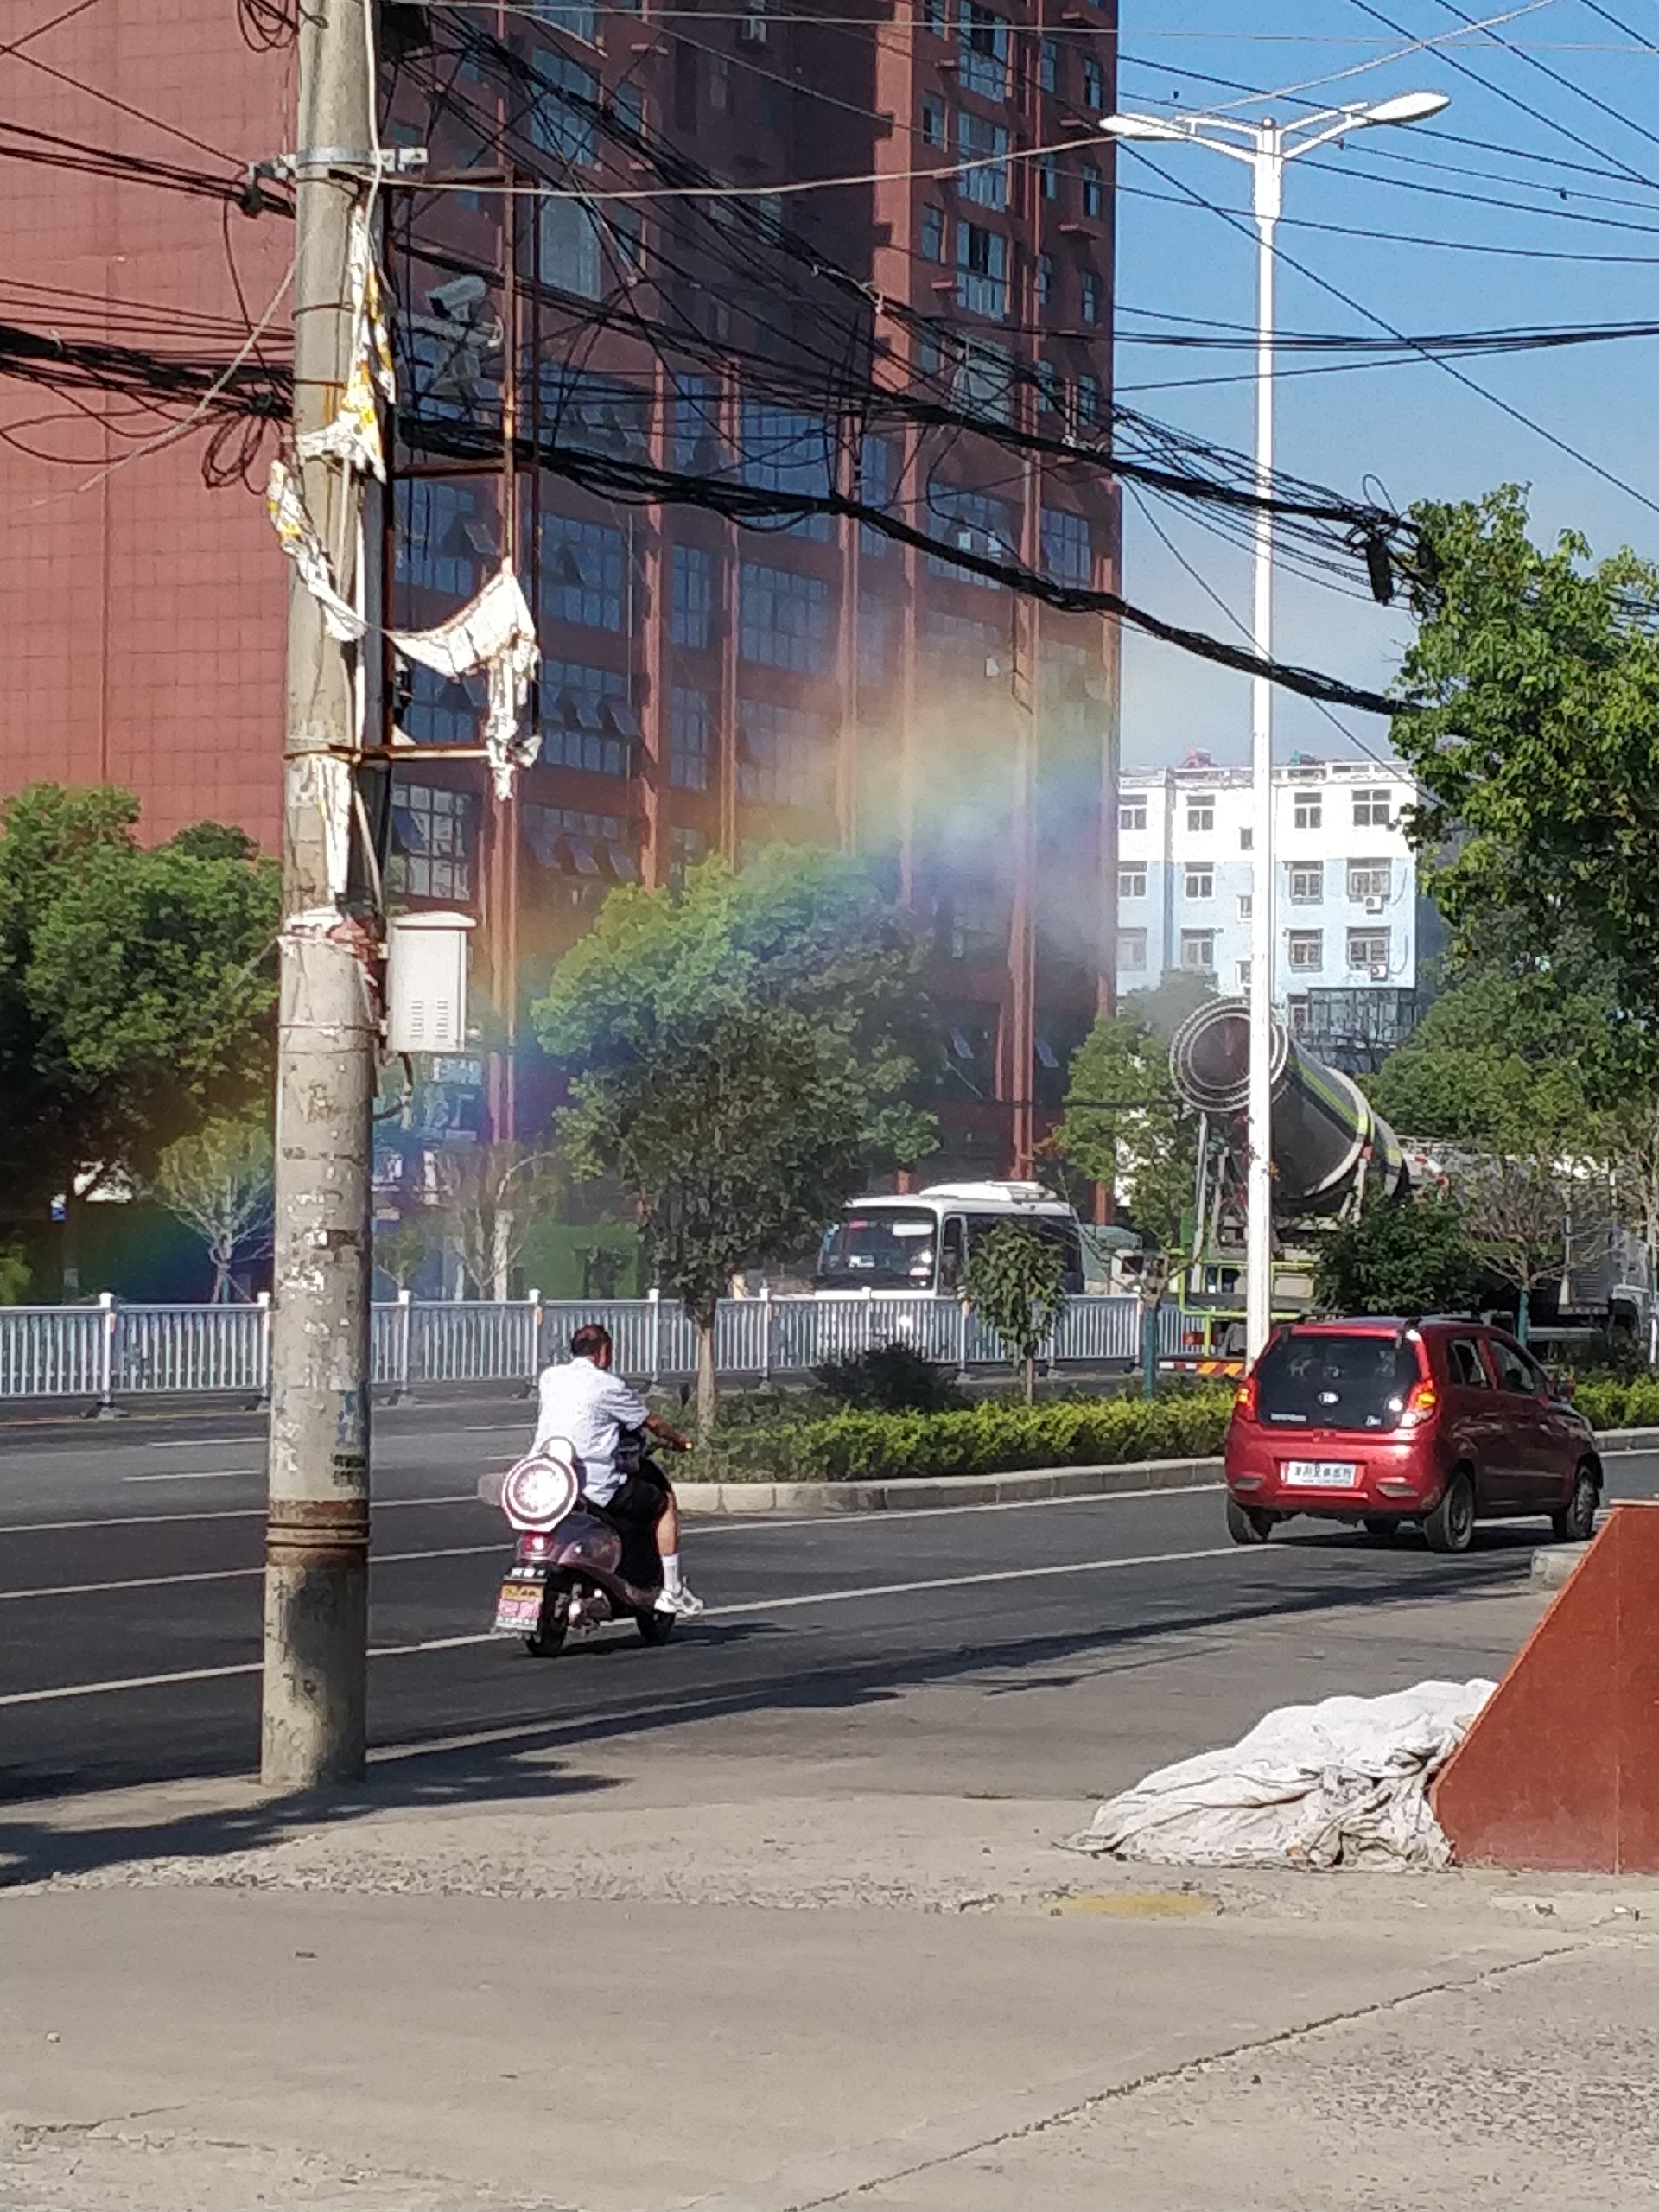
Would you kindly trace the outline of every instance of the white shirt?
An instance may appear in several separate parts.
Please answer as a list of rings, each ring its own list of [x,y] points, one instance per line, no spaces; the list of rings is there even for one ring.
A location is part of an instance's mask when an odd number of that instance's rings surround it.
[[[648,1417],[648,1408],[614,1372],[600,1370],[590,1358],[580,1357],[546,1368],[539,1380],[539,1410],[532,1452],[555,1438],[569,1440],[577,1454],[582,1491],[597,1503],[607,1503],[621,1483],[614,1465],[620,1428],[641,1427]]]

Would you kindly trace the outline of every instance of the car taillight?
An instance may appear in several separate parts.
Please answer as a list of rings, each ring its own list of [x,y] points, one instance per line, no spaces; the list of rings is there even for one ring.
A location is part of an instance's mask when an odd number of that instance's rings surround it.
[[[1438,1403],[1438,1394],[1432,1382],[1423,1379],[1412,1387],[1401,1416],[1400,1426],[1403,1428],[1414,1427],[1425,1422],[1433,1414]]]
[[[1249,1421],[1255,1419],[1257,1390],[1256,1377],[1252,1374],[1247,1376],[1236,1391],[1235,1398],[1235,1410],[1237,1414]]]

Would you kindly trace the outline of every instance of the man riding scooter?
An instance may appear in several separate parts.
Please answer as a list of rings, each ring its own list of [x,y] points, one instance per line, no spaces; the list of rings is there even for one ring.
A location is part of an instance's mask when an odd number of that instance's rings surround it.
[[[642,1428],[674,1450],[689,1450],[690,1440],[654,1414],[613,1370],[613,1341],[608,1330],[590,1323],[573,1333],[569,1363],[548,1366],[539,1379],[539,1408],[532,1453],[556,1439],[566,1440],[575,1450],[582,1497],[622,1531],[652,1529],[662,1565],[662,1587],[654,1602],[658,1611],[685,1618],[702,1611],[704,1604],[684,1583],[679,1554],[679,1516],[672,1490],[647,1459],[637,1472],[623,1476],[616,1466],[620,1432]]]

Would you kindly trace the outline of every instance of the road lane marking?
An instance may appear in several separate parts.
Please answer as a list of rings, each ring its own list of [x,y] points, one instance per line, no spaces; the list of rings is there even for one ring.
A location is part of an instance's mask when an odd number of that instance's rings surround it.
[[[873,1585],[709,1607],[700,1618],[718,1619],[807,1606],[876,1599],[890,1596],[1211,1559],[1230,1559],[1240,1563],[1263,1563],[1263,1554],[1254,1548],[1230,1546],[1014,1569],[883,1585]],[[0,1708],[259,1673],[262,1662],[251,1662],[0,1695]],[[371,1658],[461,1649],[507,1641],[491,1630],[369,1649]],[[432,1557],[439,1554],[420,1554],[410,1558]]]
[[[52,1522],[28,1522],[0,1525],[0,1535],[40,1533],[70,1533],[108,1528],[156,1527],[181,1523],[265,1517],[265,1508],[257,1507]],[[373,1513],[416,1507],[479,1504],[475,1491],[429,1497],[371,1499]]]
[[[245,1469],[126,1475],[120,1478],[124,1484],[149,1484],[238,1479],[262,1475],[265,1471],[261,1467]]]
[[[67,1598],[244,1579],[264,1575],[264,1563],[253,1566],[220,1570],[193,1571],[164,1575],[62,1586],[39,1586],[18,1590],[0,1590],[0,1603],[51,1598]],[[504,1552],[504,1543],[499,1541],[486,1545],[437,1548],[400,1554],[370,1553],[370,1566],[386,1566],[425,1560],[468,1557]]]

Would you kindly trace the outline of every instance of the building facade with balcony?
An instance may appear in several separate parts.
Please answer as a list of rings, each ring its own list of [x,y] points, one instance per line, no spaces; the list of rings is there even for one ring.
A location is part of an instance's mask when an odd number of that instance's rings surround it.
[[[1273,997],[1294,1029],[1338,1063],[1363,1065],[1410,1031],[1417,1002],[1421,918],[1415,861],[1401,824],[1416,790],[1402,764],[1297,759],[1274,771],[1276,901]],[[1119,791],[1117,987],[1120,996],[1153,985],[1171,970],[1199,974],[1226,995],[1243,995],[1249,988],[1254,887],[1253,791],[1248,769],[1219,766],[1196,753],[1176,769],[1123,771]]]

